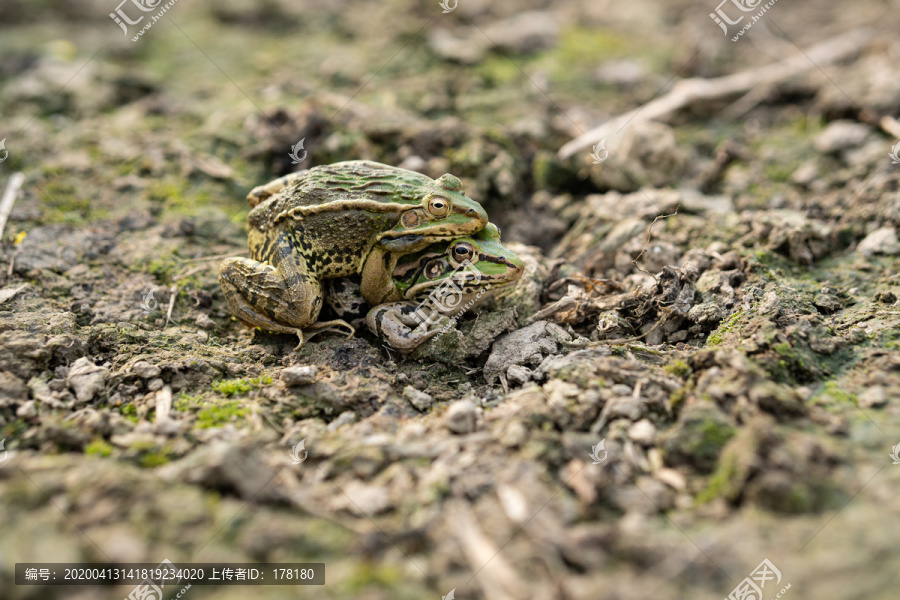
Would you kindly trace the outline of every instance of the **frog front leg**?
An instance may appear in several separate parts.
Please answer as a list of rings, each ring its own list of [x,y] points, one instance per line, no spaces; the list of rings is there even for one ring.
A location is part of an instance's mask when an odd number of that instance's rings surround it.
[[[425,304],[405,301],[383,304],[372,308],[368,313],[366,319],[368,327],[373,333],[386,341],[394,348],[405,354],[410,352],[423,343],[441,333],[446,332],[450,324],[450,318],[442,315]]]
[[[221,263],[219,277],[227,303],[232,313],[240,320],[248,325],[275,332],[296,334],[301,339],[298,348],[312,335],[336,327],[346,327],[351,337],[355,331],[352,326],[342,320],[316,323],[323,301],[322,287],[317,277],[307,272],[305,259],[294,251],[285,239],[279,237],[273,257],[275,264],[262,263],[248,258],[229,258]]]

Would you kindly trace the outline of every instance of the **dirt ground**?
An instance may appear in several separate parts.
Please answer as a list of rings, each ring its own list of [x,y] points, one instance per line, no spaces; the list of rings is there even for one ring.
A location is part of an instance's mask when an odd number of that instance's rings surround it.
[[[223,1],[0,0],[0,186],[15,197],[0,247],[0,599],[137,600],[133,586],[15,585],[15,563],[325,563],[323,586],[191,586],[182,598],[544,600],[751,598],[879,599],[896,596],[900,558],[900,226],[900,1],[822,2],[550,0]],[[453,172],[501,228],[504,243],[524,259],[527,272],[514,288],[461,320],[456,330],[404,357],[364,330],[352,339],[321,335],[295,352],[296,338],[250,330],[230,316],[216,277],[221,258],[247,255],[245,194],[253,187],[298,168],[365,158],[438,176]],[[673,92],[691,91],[673,111],[653,112]],[[643,106],[597,137],[590,130]],[[302,139],[307,157],[293,165],[290,150]],[[750,86],[722,77],[751,73]]]

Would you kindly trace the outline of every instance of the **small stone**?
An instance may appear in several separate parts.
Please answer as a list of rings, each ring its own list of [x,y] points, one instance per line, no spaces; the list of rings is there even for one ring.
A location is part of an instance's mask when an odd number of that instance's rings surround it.
[[[507,371],[507,378],[510,384],[522,385],[532,380],[532,370],[527,367],[519,365],[511,365]]]
[[[156,378],[149,381],[147,385],[148,391],[154,392],[159,390],[163,388],[164,383],[161,378]]]
[[[900,254],[900,244],[895,230],[891,227],[885,227],[876,230],[867,235],[857,246],[857,251],[867,258],[877,254],[893,255]]]
[[[432,396],[413,387],[414,386],[407,385],[403,391],[403,396],[418,410],[423,412],[429,409],[433,405],[434,401]]]
[[[883,386],[874,386],[869,388],[868,388],[858,396],[858,406],[861,408],[877,408],[883,406],[887,403],[887,393]]]
[[[528,431],[525,425],[519,421],[511,421],[505,428],[499,438],[500,443],[508,447],[520,447],[527,439],[528,435]]]
[[[343,426],[356,422],[357,418],[357,414],[353,411],[344,411],[333,421],[327,425],[327,431],[334,431]]]
[[[767,314],[777,307],[779,300],[775,291],[768,291],[763,297],[757,308],[758,314]]]
[[[131,372],[132,372],[145,379],[152,379],[157,377],[160,375],[161,371],[159,367],[146,361],[136,361],[131,368]]]
[[[813,299],[813,304],[818,308],[827,313],[834,313],[842,307],[841,301],[834,295],[823,292],[815,295]]]
[[[631,426],[628,430],[628,437],[633,441],[640,444],[648,446],[654,444],[656,437],[656,428],[648,419],[642,419]]]
[[[854,121],[844,120],[839,120],[831,123],[815,138],[814,147],[822,153],[834,153],[851,149],[861,145],[869,134],[871,130],[869,126]]]
[[[889,291],[883,291],[875,294],[874,299],[875,301],[886,304],[894,304],[897,300],[897,296],[893,292]]]
[[[478,409],[475,404],[468,400],[460,400],[453,403],[448,409],[444,418],[444,424],[452,433],[461,434],[468,434],[473,432],[477,429],[478,413]]]
[[[791,175],[791,181],[796,184],[804,186],[808,186],[809,185],[819,178],[819,168],[816,160],[808,160],[799,166],[797,170]]]
[[[622,397],[626,397],[632,395],[632,389],[630,386],[623,384],[616,384],[611,387],[611,391],[614,395]]]
[[[214,328],[216,324],[207,314],[201,313],[195,320],[195,324],[202,329],[206,330]]]
[[[685,489],[686,485],[686,481],[684,476],[676,470],[668,468],[662,468],[657,470],[654,474],[656,478],[674,489],[679,491]]]
[[[68,373],[66,381],[67,385],[73,390],[78,401],[83,403],[88,402],[94,398],[97,394],[103,391],[107,372],[106,368],[97,366],[86,357],[82,357],[73,363]]]
[[[22,418],[27,419],[32,418],[37,416],[36,400],[29,400],[19,406],[16,412],[16,416]]]
[[[311,365],[300,366],[288,367],[282,370],[281,377],[287,386],[292,387],[313,384],[318,373],[318,367]]]

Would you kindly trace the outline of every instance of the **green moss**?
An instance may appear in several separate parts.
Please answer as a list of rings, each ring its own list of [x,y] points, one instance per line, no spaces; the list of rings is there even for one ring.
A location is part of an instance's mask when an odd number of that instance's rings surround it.
[[[388,590],[395,590],[403,578],[401,570],[397,566],[383,565],[376,565],[369,562],[361,562],[349,575],[344,582],[347,592],[356,594],[372,587],[379,587]]]
[[[140,465],[145,468],[152,468],[163,465],[170,462],[170,451],[164,449],[163,451],[146,453],[140,457],[139,462]]]
[[[663,367],[664,371],[677,377],[686,378],[691,374],[691,369],[683,360],[674,360]]]
[[[176,274],[179,267],[173,257],[166,257],[152,260],[147,265],[147,271],[156,277],[158,281],[164,284],[170,284],[172,281],[172,277]]]
[[[489,55],[474,67],[477,74],[482,78],[484,82],[490,86],[506,85],[511,83],[521,77],[521,73],[515,63],[506,57],[499,55]]]
[[[216,392],[227,397],[249,393],[251,390],[271,385],[273,381],[270,376],[262,376],[256,378],[232,380],[226,380],[214,383],[213,388]]]
[[[834,381],[827,381],[824,386],[823,389],[813,396],[811,402],[814,404],[835,407],[851,404],[855,406],[858,405],[858,398],[856,394],[845,393]]]
[[[723,455],[722,459],[717,469],[709,481],[708,486],[697,495],[696,500],[699,503],[705,503],[722,496],[728,500],[734,500],[739,493],[743,479],[739,477],[740,473],[738,462],[728,455]]]
[[[133,404],[130,403],[119,406],[119,411],[125,418],[134,423],[137,423],[138,420],[137,411]]]
[[[112,454],[113,448],[110,444],[101,438],[96,438],[85,447],[84,451],[86,455],[93,456],[107,457]]]
[[[682,387],[675,391],[670,394],[669,401],[673,413],[677,413],[684,404],[687,396],[686,388]]]
[[[746,311],[740,310],[730,316],[721,323],[717,329],[708,336],[706,344],[708,346],[716,346],[722,344],[724,340],[724,335],[732,331]]]
[[[200,410],[197,415],[197,427],[202,429],[216,427],[220,427],[228,423],[234,423],[244,418],[248,413],[248,409],[244,407],[240,401],[226,401],[218,404],[206,403],[205,407]]]

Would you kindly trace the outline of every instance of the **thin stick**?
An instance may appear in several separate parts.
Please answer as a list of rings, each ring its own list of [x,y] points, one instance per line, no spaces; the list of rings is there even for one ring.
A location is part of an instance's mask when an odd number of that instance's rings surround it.
[[[657,281],[656,276],[648,272],[637,264],[638,259],[644,254],[649,245],[652,238],[652,227],[658,220],[668,218],[677,215],[680,205],[676,205],[675,212],[667,215],[657,215],[648,227],[648,236],[645,244],[638,255],[632,261],[636,268],[640,271],[653,277],[654,281]]]
[[[171,296],[167,312],[166,321],[164,328],[165,329],[169,324],[175,301],[177,294],[177,285],[174,283],[170,289]]]
[[[900,139],[900,121],[891,116],[884,116],[879,122],[879,126],[886,132]]]
[[[562,147],[558,153],[559,159],[565,159],[609,136],[615,135],[628,124],[662,119],[701,100],[712,100],[747,92],[759,86],[770,86],[793,78],[806,71],[833,63],[852,55],[875,40],[870,29],[857,29],[837,38],[811,47],[807,52],[773,64],[713,79],[692,78],[677,82],[671,91],[642,106],[617,117],[579,136]]]
[[[0,201],[0,239],[2,237],[7,221],[16,199],[18,191],[20,190],[26,178],[23,172],[16,172],[10,179]]]

